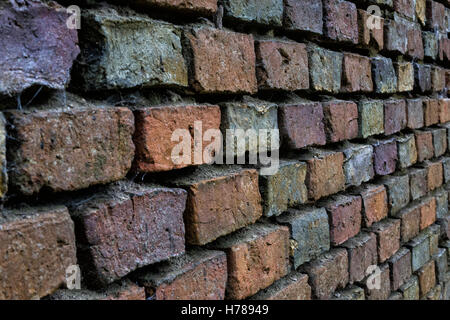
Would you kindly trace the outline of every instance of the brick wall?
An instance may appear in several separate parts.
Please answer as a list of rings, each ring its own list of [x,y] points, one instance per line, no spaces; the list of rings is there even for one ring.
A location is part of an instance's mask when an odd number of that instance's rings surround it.
[[[450,100],[446,97],[450,84],[450,2],[442,0],[357,0],[133,0],[126,2],[67,1],[53,2],[34,0],[12,1],[0,0],[0,195],[3,207],[0,216],[0,299],[432,299],[450,299],[450,215],[448,209],[450,185]],[[279,129],[279,135],[272,153],[280,156],[279,169],[272,175],[264,175],[262,165],[209,165],[203,156],[190,163],[174,163],[171,154],[178,142],[171,139],[174,130],[185,129],[193,136],[189,149],[217,157],[195,134],[231,129]],[[81,29],[68,29],[67,20],[73,18],[63,6],[81,6]],[[380,8],[379,29],[367,10],[374,3]],[[81,289],[69,290],[77,276],[76,265],[81,269]],[[242,155],[259,149],[257,144],[248,143]]]

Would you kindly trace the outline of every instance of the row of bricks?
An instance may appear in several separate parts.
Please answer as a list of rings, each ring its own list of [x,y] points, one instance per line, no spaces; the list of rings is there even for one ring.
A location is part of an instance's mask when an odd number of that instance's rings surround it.
[[[192,131],[197,121],[202,123],[199,134],[203,134],[211,129],[221,130],[224,134],[229,129],[255,130],[266,129],[279,129],[282,146],[295,150],[310,146],[324,145],[328,142],[336,142],[382,134],[391,135],[405,128],[414,129],[440,124],[445,127],[415,131],[415,136],[397,137],[397,144],[393,139],[368,141],[370,145],[343,146],[339,151],[343,151],[349,166],[363,158],[374,158],[375,173],[380,175],[392,173],[396,167],[403,168],[445,153],[447,148],[446,124],[450,117],[449,99],[420,99],[362,100],[358,102],[335,100],[323,102],[294,102],[279,105],[253,99],[245,99],[241,102],[225,103],[220,106],[206,105],[167,105],[152,107],[138,107],[134,112],[124,107],[106,107],[99,103],[93,104],[69,94],[68,105],[71,110],[56,109],[27,111],[4,111],[8,130],[2,130],[3,136],[8,135],[10,143],[7,150],[8,174],[3,169],[2,194],[6,194],[8,181],[13,190],[26,194],[38,193],[44,187],[54,191],[69,191],[123,179],[130,169],[141,172],[156,172],[182,168],[190,165],[174,163],[171,152],[178,143],[172,137],[175,131],[181,129]],[[354,179],[347,174],[347,184],[356,185],[367,176],[373,177],[373,168],[367,172],[356,170]],[[258,144],[248,143],[243,151],[235,150],[233,154],[242,155],[238,152],[258,152]],[[202,155],[210,145],[204,145]],[[322,197],[319,191],[313,198]],[[371,160],[363,170],[369,169]],[[207,160],[201,158],[200,164]],[[3,150],[3,167],[5,158]]]

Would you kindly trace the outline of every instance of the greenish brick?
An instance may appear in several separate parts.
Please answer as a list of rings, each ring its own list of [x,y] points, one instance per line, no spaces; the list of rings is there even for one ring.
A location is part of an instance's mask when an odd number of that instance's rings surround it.
[[[401,286],[399,290],[403,295],[403,299],[406,300],[419,300],[420,296],[419,286],[419,282],[417,276],[412,276],[408,282]]]
[[[346,179],[346,186],[360,186],[363,182],[367,182],[371,180],[374,176],[373,159],[373,148],[371,145],[367,145],[355,144],[346,142],[340,151],[344,153],[344,172]]]
[[[372,69],[373,79],[375,86],[375,93],[395,93],[397,89],[397,78],[393,64],[390,58],[379,57],[371,58],[372,62]]]
[[[449,183],[450,181],[450,159],[449,157],[445,157],[444,159],[443,157],[444,174],[445,183]]]
[[[435,224],[426,229],[425,232],[428,235],[429,239],[429,246],[430,256],[435,256],[438,252],[439,241],[440,233],[440,226],[436,224]]]
[[[414,134],[408,134],[397,138],[398,161],[398,165],[400,169],[404,169],[414,165],[417,161],[418,153],[417,155],[416,143]]]
[[[362,138],[366,138],[370,136],[384,133],[384,106],[382,101],[378,100],[361,100],[358,104],[358,108],[359,136]]]
[[[437,219],[441,219],[445,218],[448,214],[448,191],[446,190],[439,190],[434,193],[434,197],[436,198],[436,215]]]
[[[432,59],[436,59],[438,54],[438,40],[435,33],[426,31],[425,30],[422,34],[423,41],[424,47],[424,56]]]
[[[308,50],[310,78],[310,86],[313,90],[331,93],[339,93],[341,84],[343,54],[325,49],[324,49],[312,44],[307,46]]]
[[[410,201],[409,177],[406,173],[406,175],[399,175],[387,176],[382,178],[382,183],[386,186],[388,193],[388,200],[390,211],[390,215],[396,217],[402,208],[404,208]]]
[[[333,300],[365,300],[365,294],[364,289],[361,288],[356,286],[350,285],[349,287],[344,290],[340,291],[337,291],[332,299]]]
[[[429,235],[423,232],[411,240],[407,245],[411,250],[412,256],[412,268],[413,272],[417,271],[429,261],[431,256],[430,254]]]
[[[446,249],[442,248],[439,248],[437,253],[432,257],[435,261],[436,273],[438,281],[441,283],[445,281],[445,278],[448,271],[448,262],[447,253]]]
[[[222,2],[224,9],[225,17],[230,18],[249,23],[255,23],[279,27],[282,25],[283,13],[283,0],[223,0]]]
[[[422,197],[428,192],[427,177],[427,170],[422,168],[413,168],[413,169],[409,171],[410,181],[410,191],[412,200],[416,200]]]
[[[388,299],[389,300],[403,300],[403,295],[401,293],[397,292],[393,292]]]
[[[330,248],[330,238],[328,216],[325,208],[316,208],[311,207],[300,210],[289,209],[284,215],[277,217],[278,222],[289,226],[291,234],[291,255],[293,259],[294,269],[305,263],[317,258],[321,254],[329,250]]]
[[[433,138],[434,156],[438,157],[442,155],[446,152],[447,148],[447,130],[443,128],[441,129],[431,129],[432,134]]]

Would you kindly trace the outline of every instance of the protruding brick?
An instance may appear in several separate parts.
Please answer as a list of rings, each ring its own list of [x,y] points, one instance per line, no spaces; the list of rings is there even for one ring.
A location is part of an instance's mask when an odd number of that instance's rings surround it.
[[[389,19],[385,20],[384,28],[385,40],[385,49],[387,50],[396,52],[402,54],[406,54],[408,47],[408,28],[409,26],[408,21],[397,14],[394,13],[393,19]]]
[[[430,253],[431,257],[437,254],[439,250],[440,234],[440,228],[437,224],[433,224],[428,227],[424,232],[428,235],[429,239]]]
[[[359,137],[366,138],[373,135],[382,134],[384,131],[384,109],[383,102],[379,100],[361,100],[358,105],[359,123]]]
[[[389,259],[389,263],[391,275],[392,283],[392,290],[395,291],[399,289],[412,275],[411,262],[411,252],[405,248],[401,248],[394,256]]]
[[[134,145],[132,139],[132,135],[134,131],[134,118],[132,112],[128,109],[123,107],[109,108],[98,108],[91,106],[85,108],[81,107],[68,111],[64,109],[25,111],[8,111],[5,115],[10,125],[9,134],[15,142],[8,150],[8,160],[10,167],[9,176],[12,188],[28,195],[39,192],[44,187],[54,191],[70,191],[88,187],[93,185],[107,183],[124,178],[131,166],[134,154]],[[78,102],[90,105],[84,101]]]
[[[420,198],[425,195],[428,191],[427,175],[427,171],[426,169],[418,168],[414,168],[409,172],[410,178],[410,184],[411,198],[412,200],[416,200]]]
[[[306,208],[305,209],[299,210],[289,209],[285,215],[277,217],[277,222],[288,225],[291,233],[291,239],[290,254],[293,258],[294,268],[297,268],[304,263],[316,258],[324,252],[330,250],[330,231],[326,209]]]
[[[443,161],[444,175],[444,182],[446,183],[450,182],[450,157],[445,157],[441,160]]]
[[[362,281],[366,275],[367,269],[372,265],[376,265],[378,261],[377,247],[376,236],[372,233],[362,233],[350,239],[341,246],[346,248],[348,252],[349,264],[349,282],[352,283]]]
[[[418,156],[417,151],[415,137],[413,134],[408,134],[403,136],[402,136],[397,139],[398,159],[398,165],[400,169],[404,169],[414,165],[417,161]]]
[[[321,48],[315,45],[308,45],[308,53],[310,73],[310,88],[317,91],[322,91],[332,93],[337,93],[340,91],[341,83],[343,54],[341,53],[328,50]]]
[[[255,300],[311,300],[311,288],[308,282],[308,275],[297,272],[293,272],[285,277],[277,281],[266,289],[262,290],[251,298]]]
[[[294,0],[284,0],[284,28],[294,31],[306,31],[312,33],[318,34],[322,34],[323,30],[323,23],[322,0],[306,0],[302,1]]]
[[[420,229],[423,230],[434,223],[436,220],[436,199],[433,197],[425,199],[421,202],[420,207]]]
[[[428,65],[426,65],[418,63],[414,63],[415,84],[414,86],[415,90],[422,92],[426,92],[431,91],[432,86],[431,81],[431,67]]]
[[[403,62],[401,63],[397,63],[395,64],[398,80],[398,92],[405,92],[412,91],[414,87],[414,71],[413,64],[409,62]]]
[[[74,227],[66,208],[61,206],[53,207],[30,207],[13,210],[3,210],[0,220],[0,267],[0,299],[36,299],[50,294],[65,284],[67,268],[77,264]]]
[[[434,193],[434,197],[436,198],[436,218],[441,219],[439,218],[443,218],[448,215],[449,211],[448,210],[448,191],[446,190],[439,190]]]
[[[412,276],[405,284],[401,286],[399,290],[402,294],[404,300],[419,300],[420,296],[419,283],[418,279],[416,276]]]
[[[384,140],[377,140],[371,144],[374,149],[374,167],[376,175],[387,175],[393,173],[395,170],[398,158],[397,145],[395,139],[388,139]]]
[[[438,39],[435,33],[431,32],[423,31],[422,34],[424,45],[424,56],[428,58],[430,58],[434,60],[437,59],[438,53]]]
[[[448,270],[448,260],[447,251],[443,248],[439,248],[437,253],[435,254],[433,258],[435,261],[435,268],[437,280],[441,283],[445,281],[447,272]]]
[[[389,298],[391,291],[390,274],[389,270],[389,266],[387,263],[380,266],[366,279],[365,283],[366,299],[369,300],[385,300]]]
[[[289,263],[289,229],[284,226],[278,226],[266,224],[256,224],[239,231],[229,236],[222,238],[213,244],[214,247],[225,251],[227,255],[228,273],[228,277],[226,295],[227,299],[243,299],[255,294],[260,290],[266,288],[277,280],[287,275]]]
[[[350,53],[344,53],[343,60],[342,85],[341,91],[346,92],[373,92],[373,86],[371,70],[371,65],[370,58]]]
[[[437,99],[424,99],[423,101],[424,113],[424,124],[425,126],[429,126],[440,123],[439,122],[439,104]]]
[[[407,104],[406,103],[407,111],[407,127],[411,129],[417,129],[422,128],[424,124],[422,99],[408,99],[406,100]]]
[[[382,50],[384,43],[384,19],[380,17],[378,18],[379,24],[379,28],[368,28],[368,19],[373,19],[372,15],[365,11],[361,9],[357,9],[358,13],[358,18],[359,44],[365,47],[374,46],[378,50]]]
[[[255,66],[255,59],[254,42],[253,37],[249,35],[202,26],[195,26],[185,33],[187,45],[190,53],[191,74],[190,83],[198,93],[255,93],[257,90],[257,84]]]
[[[283,16],[283,0],[252,0],[248,1],[232,0],[222,1],[224,8],[225,17],[231,20],[236,20],[248,23],[253,23],[281,27]]]
[[[324,102],[323,105],[325,128],[326,135],[329,142],[336,142],[346,140],[350,140],[358,136],[358,107],[354,102],[350,101],[332,100],[333,101]]]
[[[199,14],[206,15],[211,15],[217,11],[217,0],[194,0],[196,1],[188,0],[133,0],[136,4],[145,8],[148,6],[151,10],[155,7],[169,10],[178,11],[190,14],[194,14],[199,15]]]
[[[186,203],[186,191],[179,189],[171,189],[154,186],[143,186],[131,183],[112,185],[105,193],[99,193],[86,199],[74,200],[70,207],[71,214],[80,233],[79,254],[85,276],[89,281],[104,285],[119,279],[138,268],[182,254],[185,250],[185,230],[183,220],[183,214]]]
[[[420,230],[420,223],[421,211],[419,205],[413,205],[405,208],[400,211],[397,216],[401,221],[401,242],[403,243],[407,242],[419,234]]]
[[[310,283],[312,287],[315,297],[319,299],[329,299],[334,291],[337,289],[344,288],[348,282],[349,275],[348,272],[348,258],[346,249],[338,248],[340,249],[333,249],[319,257],[318,259],[308,264],[304,268],[310,278]]]
[[[415,17],[415,1],[413,0],[394,0],[393,3],[395,11],[407,17],[414,19]]]
[[[242,169],[238,167],[227,167],[215,168],[207,166],[198,168],[187,176],[182,176],[171,182],[176,186],[184,188],[188,191],[188,197],[186,210],[184,218],[186,226],[186,240],[188,244],[203,245],[248,225],[252,224],[262,216],[261,198],[258,185],[258,172],[253,169]]]
[[[445,69],[439,67],[433,66],[431,70],[431,74],[432,90],[438,92],[443,90],[445,86]]]
[[[422,32],[419,24],[417,23],[407,21],[407,55],[413,58],[414,59],[418,59],[422,60],[424,57],[424,52],[422,36]]]
[[[416,0],[415,3],[415,11],[417,18],[417,19],[421,24],[423,26],[425,25],[426,19],[426,0]]]
[[[414,272],[420,269],[430,258],[430,252],[429,239],[428,235],[423,232],[410,241],[407,245],[410,249],[412,254],[412,271]]]
[[[388,194],[388,200],[390,212],[390,215],[395,217],[399,211],[409,203],[410,199],[409,181],[409,177],[406,173],[405,175],[396,175],[384,177],[382,179],[383,184],[386,186]]]
[[[2,113],[0,113],[0,199],[4,197],[7,192],[8,188],[8,178],[7,169],[6,148],[6,139],[7,135],[6,128],[6,122],[4,117]]]
[[[431,260],[422,267],[417,273],[419,279],[419,283],[420,293],[421,298],[425,297],[427,294],[436,284],[435,264],[434,260]]]
[[[442,4],[438,2],[431,0],[427,0],[426,3],[426,24],[429,28],[433,29],[437,29],[441,31],[446,31],[447,29],[446,21],[445,16],[445,6]]]
[[[372,146],[368,145],[363,145],[347,143],[339,150],[343,152],[345,157],[344,162],[344,172],[347,186],[358,186],[365,182],[369,181],[374,177],[373,160],[373,150]]]
[[[365,300],[365,294],[363,289],[359,287],[355,286],[349,286],[347,289],[340,291],[335,292],[333,297],[332,300]]]
[[[377,235],[378,253],[379,260],[381,263],[385,261],[391,257],[400,247],[400,231],[401,221],[397,219],[385,219],[385,220],[378,222],[371,226],[370,230]]]
[[[388,100],[384,102],[384,135],[390,135],[399,131],[405,128],[407,123],[406,104],[405,100]]]
[[[439,99],[439,115],[440,123],[445,123],[450,122],[450,99],[446,99]]]
[[[324,14],[324,32],[327,37],[333,40],[344,42],[350,42],[354,44],[358,43],[358,32],[357,9],[354,3],[342,0],[323,0]],[[341,13],[345,11],[345,15]]]
[[[418,162],[422,162],[429,159],[433,158],[434,154],[433,137],[432,132],[428,131],[415,131],[415,137],[417,149],[418,157]]]
[[[429,291],[429,293],[421,300],[434,300],[438,301],[439,300],[443,300],[442,297],[442,285],[439,284],[437,285]]]
[[[227,282],[227,260],[225,252],[200,249],[196,249],[186,253],[186,254],[158,265],[149,271],[143,272],[138,276],[138,280],[141,285],[145,287],[147,294],[155,300],[223,300],[225,296],[225,290]]]
[[[387,191],[383,185],[375,186],[377,185],[365,185],[359,192],[362,198],[363,202],[363,212],[364,226],[369,227],[374,223],[380,221],[385,218],[388,214],[388,210]]]
[[[375,93],[393,93],[397,91],[397,79],[392,61],[390,58],[378,57],[374,57],[376,58],[372,58],[372,69],[373,79],[375,87]]]
[[[429,162],[425,164],[425,168],[427,169],[427,177],[428,191],[432,191],[439,187],[443,184],[443,167],[442,162],[438,161],[436,162]]]
[[[432,133],[433,137],[434,157],[438,157],[446,153],[447,149],[447,130],[444,128],[440,129],[432,129],[430,130]]]

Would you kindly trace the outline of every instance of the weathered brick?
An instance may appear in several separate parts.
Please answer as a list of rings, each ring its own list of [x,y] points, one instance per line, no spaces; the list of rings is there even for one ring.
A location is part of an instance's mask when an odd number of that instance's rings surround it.
[[[355,44],[358,43],[358,32],[357,9],[354,3],[342,0],[323,0],[324,16],[324,23],[325,35],[332,40],[350,42]],[[345,11],[345,15],[341,13]]]
[[[273,26],[281,26],[283,17],[283,0],[252,0],[248,1],[232,0],[222,1],[224,8],[225,17],[235,20],[242,21],[248,23],[254,23]]]
[[[321,103],[317,102],[301,102],[294,104],[279,105],[278,111],[280,134],[283,146],[284,146],[290,149],[300,149],[312,145],[325,145],[326,141],[323,119],[324,117]],[[302,118],[302,123],[297,120]]]
[[[101,107],[95,107],[85,102],[89,107],[81,107],[82,100],[73,110],[62,109],[27,111],[7,111],[5,115],[10,125],[8,132],[15,142],[8,150],[9,176],[12,188],[28,195],[39,192],[44,187],[54,191],[65,191],[81,189],[97,184],[107,183],[124,178],[131,166],[134,154],[134,145],[132,139],[132,135],[134,131],[134,118],[132,113],[129,109],[122,107],[111,108]]]
[[[448,269],[448,264],[447,251],[443,248],[439,248],[437,253],[435,254],[433,258],[435,262],[435,265],[437,281],[441,283],[445,281],[446,276]]]
[[[293,260],[294,268],[297,268],[304,263],[316,258],[321,254],[330,249],[330,231],[327,213],[324,208],[317,209],[312,207],[299,210],[289,209],[286,214],[277,217],[277,222],[288,225],[291,233],[290,237],[291,249],[290,255],[292,256]]]
[[[55,3],[49,4],[39,1],[26,0],[18,3],[4,1],[0,9],[0,32],[2,36],[0,40],[0,47],[3,48],[0,58],[0,95],[12,95],[17,94],[30,87],[40,85],[55,89],[64,89],[70,80],[70,71],[73,62],[80,51],[77,45],[78,40],[77,31],[67,28],[66,21],[70,18],[66,9]]]
[[[152,9],[155,7],[163,9],[185,12],[185,13],[194,14],[211,15],[217,11],[217,0],[160,0],[135,0],[131,2],[143,7],[148,7]]]
[[[385,49],[389,51],[393,51],[402,54],[406,54],[408,47],[408,29],[409,25],[406,19],[402,18],[398,14],[394,14],[393,19],[389,19],[385,20],[384,28],[385,40]]]
[[[227,282],[227,258],[224,252],[218,251],[199,249],[194,249],[181,256],[157,265],[149,271],[143,271],[137,277],[140,284],[145,287],[147,294],[155,300],[223,300],[225,295],[225,290]]]
[[[438,39],[435,33],[431,32],[423,31],[422,36],[424,44],[424,56],[428,58],[435,59],[437,59],[438,53]]]
[[[173,134],[177,129],[190,131],[193,127],[198,130],[195,126],[197,121],[201,122],[200,132],[196,132],[203,136],[207,130],[220,128],[220,118],[221,114],[219,106],[199,105],[189,105],[185,106],[161,106],[144,108],[140,108],[134,111],[136,123],[136,130],[134,134],[134,142],[136,146],[136,154],[134,162],[134,168],[139,171],[144,172],[151,172],[166,171],[186,167],[192,164],[203,164],[210,158],[214,157],[213,151],[211,150],[208,157],[203,156],[207,145],[205,144],[200,151],[202,156],[199,163],[191,156],[195,153],[196,142],[192,136],[189,142],[190,143],[188,159],[190,159],[189,163],[185,163],[182,157],[187,155],[180,155],[180,163],[177,164],[172,154],[174,147],[179,144],[179,141],[173,140]]]
[[[440,219],[439,218],[437,222],[440,226],[441,232],[441,237],[444,239],[450,239],[450,216],[446,216],[446,217]]]
[[[307,167],[305,163],[294,161],[286,161],[282,160],[280,162],[278,171],[273,175],[264,176],[262,175],[259,176],[260,186],[260,190],[263,202],[263,210],[265,216],[278,216],[289,208],[292,207],[296,207],[307,201],[308,196],[305,182]]]
[[[405,92],[412,91],[414,88],[414,68],[412,63],[408,62],[403,62],[399,63],[395,64],[397,74],[398,82],[398,89],[397,87],[398,92]]]
[[[434,260],[431,260],[422,267],[417,273],[418,279],[419,279],[420,297],[422,298],[426,296],[427,294],[436,284],[435,264]]]
[[[441,31],[446,31],[447,27],[445,19],[445,6],[442,4],[432,0],[427,0],[426,3],[427,4],[426,9],[426,24],[429,28],[433,29],[437,29]]]
[[[372,265],[376,265],[378,261],[377,248],[376,236],[372,233],[365,233],[363,232],[345,242],[342,246],[346,248],[348,252],[349,266],[349,282],[352,283],[362,281],[366,275],[366,270]]]
[[[425,195],[428,191],[427,176],[427,171],[426,169],[418,168],[414,168],[409,172],[410,178],[410,184],[411,198],[412,200],[416,200],[420,198]]]
[[[344,53],[343,60],[342,85],[341,90],[344,92],[373,92],[373,86],[371,70],[371,65],[370,58],[350,53]]]
[[[395,11],[407,17],[414,19],[415,15],[415,1],[413,0],[394,0],[393,3]]]
[[[109,89],[158,86],[175,86],[186,87],[188,83],[188,69],[182,53],[181,34],[181,29],[170,24],[150,19],[132,12],[119,12],[115,9],[106,7],[104,8],[83,10],[83,28],[84,32],[80,32],[81,55],[74,71],[76,83],[81,89],[90,91],[101,89]],[[133,46],[125,45],[134,42]]]
[[[70,206],[70,211],[79,232],[80,240],[78,251],[85,277],[97,285],[110,284],[138,268],[182,254],[185,250],[185,230],[183,220],[183,214],[186,203],[186,191],[179,189],[171,189],[155,186],[143,186],[131,183],[122,183],[110,186],[104,193],[98,193],[88,198],[74,199]]]
[[[344,290],[335,292],[333,297],[332,300],[365,300],[365,293],[363,289],[359,287],[355,286],[350,286]]]
[[[373,160],[373,147],[369,145],[365,145],[346,143],[339,150],[343,152],[345,157],[344,160],[344,172],[346,180],[346,186],[358,186],[365,182],[369,181],[374,177]]]
[[[432,134],[433,138],[433,142],[434,154],[435,157],[438,157],[444,154],[447,150],[447,130],[443,128],[441,129],[432,129],[430,130]]]
[[[445,86],[445,69],[439,67],[433,66],[431,69],[431,76],[432,90],[438,92],[443,90]]]
[[[450,99],[444,98],[446,99],[439,99],[439,115],[440,123],[446,123],[450,121]]]
[[[399,289],[403,296],[404,301],[405,300],[419,300],[420,296],[419,287],[419,282],[417,276],[413,276],[403,285]]]
[[[342,71],[342,64],[343,54],[341,53],[328,50],[321,48],[315,45],[308,45],[308,54],[310,74],[310,88],[317,91],[322,91],[332,93],[337,93],[340,91]]]
[[[358,108],[357,104],[351,101],[332,100],[322,104],[323,106],[325,129],[328,142],[336,142],[346,140],[350,140],[358,136]]]
[[[436,218],[441,219],[439,218],[443,218],[448,215],[448,191],[446,190],[439,190],[434,193],[434,196],[436,200]]]
[[[408,55],[414,59],[418,59],[422,60],[424,57],[424,50],[422,37],[422,33],[419,23],[407,22],[407,55]]]
[[[394,256],[389,259],[389,265],[391,274],[392,284],[392,290],[395,291],[399,289],[412,275],[411,262],[411,252],[405,248],[401,248]]]
[[[291,91],[305,89],[309,89],[309,79],[308,58],[305,44],[284,41],[264,40],[258,40],[256,44],[257,73],[258,85],[260,89],[277,89]]]
[[[428,65],[426,65],[418,63],[414,63],[414,70],[415,84],[414,86],[415,90],[422,92],[426,92],[431,91],[432,86],[431,81],[431,67]]]
[[[311,300],[311,288],[308,282],[308,275],[297,272],[293,272],[285,277],[277,281],[267,288],[262,290],[251,298],[255,300]]]
[[[0,220],[0,268],[0,299],[23,299],[40,298],[49,294],[65,284],[66,270],[69,266],[77,265],[74,229],[73,223],[66,208],[61,206],[53,206],[51,207],[30,207],[13,210],[3,210]]]
[[[226,292],[226,298],[231,299],[243,299],[250,296],[267,287],[277,280],[287,275],[289,267],[289,231],[287,227],[264,224],[255,224],[240,230],[232,235],[220,239],[212,245],[214,247],[225,251],[227,255],[228,273],[228,278]]]
[[[358,193],[361,195],[363,202],[363,217],[365,227],[370,227],[374,223],[379,221],[385,218],[388,214],[388,210],[387,191],[383,185],[366,185],[360,189]]]
[[[399,292],[394,292],[389,296],[388,300],[403,300],[403,295]]]
[[[368,12],[361,9],[357,9],[358,13],[358,18],[359,44],[365,47],[374,46],[378,50],[383,50],[384,41],[384,19],[380,17],[375,18],[370,14]],[[368,28],[368,19],[377,19],[379,22],[379,28],[375,27],[376,28]]]
[[[413,205],[405,208],[400,211],[397,216],[401,221],[401,242],[403,243],[407,242],[419,234],[420,230],[420,221],[421,211],[419,205]]]
[[[6,128],[6,121],[2,113],[0,113],[0,199],[4,197],[7,192],[8,188],[8,177],[7,170],[6,149],[6,139],[7,135]]]
[[[361,228],[361,220],[362,200],[360,196],[340,195],[332,198],[320,205],[325,207],[329,215],[330,231],[330,237],[332,245],[336,246],[341,244],[358,234]]]
[[[190,83],[198,93],[255,93],[257,90],[257,84],[255,66],[256,58],[254,48],[254,42],[253,37],[249,35],[202,26],[195,26],[185,33],[186,41],[186,45],[189,49],[190,54],[191,74]]]
[[[386,100],[384,103],[384,135],[390,135],[399,131],[405,128],[407,123],[406,104],[405,100]]]
[[[446,157],[442,159],[443,163],[444,171],[444,182],[446,183],[450,182],[450,157]]]
[[[407,111],[407,127],[411,129],[417,129],[422,128],[424,124],[423,113],[423,106],[422,99],[408,99],[406,100],[407,104],[406,103]]]
[[[170,182],[176,186],[184,188],[188,191],[188,198],[184,218],[186,226],[186,240],[188,244],[203,245],[216,239],[253,223],[262,216],[261,198],[258,185],[258,172],[253,169],[242,169],[238,167],[225,167],[215,168],[207,166],[197,168],[192,174],[178,178]]]
[[[397,219],[386,219],[376,223],[371,226],[370,230],[375,233],[377,237],[378,251],[379,262],[381,263],[384,262],[392,256],[400,247],[400,231],[401,221]]]
[[[366,138],[373,135],[382,134],[384,131],[384,109],[383,102],[379,100],[361,100],[358,105],[359,123],[359,137]]]
[[[284,0],[284,22],[283,24],[286,29],[296,31],[305,31],[317,34],[322,34],[323,30],[323,23],[322,0],[306,0],[302,1],[294,0]]]
[[[338,192],[344,190],[345,186],[345,177],[343,167],[344,156],[342,152],[336,152],[310,148],[308,153],[302,156],[302,160],[306,161],[308,166],[307,171],[306,182],[308,190],[308,197],[311,199],[317,200],[322,197],[330,195]]]
[[[429,291],[429,293],[421,300],[442,300],[442,286],[438,284],[439,285],[437,285]]]
[[[371,58],[372,64],[372,70],[373,80],[375,87],[375,93],[392,93],[396,92],[397,88],[397,79],[392,61],[390,58],[379,57]]]
[[[375,140],[372,144],[374,151],[374,170],[377,175],[387,175],[392,173],[395,171],[396,165],[398,159],[396,139],[387,139],[385,140]]]
[[[434,152],[433,137],[432,132],[428,131],[416,131],[414,132],[415,136],[416,144],[418,156],[418,162],[422,162],[426,160],[430,159],[434,156]]]
[[[415,3],[415,12],[418,20],[422,26],[424,26],[426,22],[426,0],[416,0]]]
[[[443,61],[447,61],[450,60],[450,39],[448,39],[445,35],[441,35],[439,38],[438,43],[438,54],[439,60]]]
[[[389,269],[389,265],[387,263],[380,266],[379,270],[375,269],[374,273],[366,279],[365,289],[366,293],[366,300],[385,300],[389,298],[391,292],[390,273]],[[375,283],[371,282],[374,281]]]
[[[390,212],[390,215],[395,217],[399,211],[409,203],[410,199],[409,181],[409,177],[406,173],[405,175],[396,175],[384,177],[382,178],[382,182],[387,189],[388,195],[388,200]]]
[[[439,187],[443,184],[443,166],[441,161],[436,161],[438,162],[429,162],[425,163],[425,167],[427,170],[427,179],[428,191],[432,191]]]
[[[427,234],[422,232],[417,236],[407,243],[407,247],[411,250],[412,256],[412,271],[414,272],[420,269],[430,258],[430,253],[429,238]]]
[[[316,260],[308,264],[303,267],[310,278],[310,282],[315,297],[319,299],[329,299],[334,291],[337,289],[344,288],[348,282],[349,275],[348,272],[348,261],[347,250],[340,248],[334,249],[322,255]]]
[[[418,157],[415,138],[414,134],[409,134],[401,136],[397,139],[398,159],[398,165],[400,169],[404,169],[409,167],[413,165],[417,162]]]

